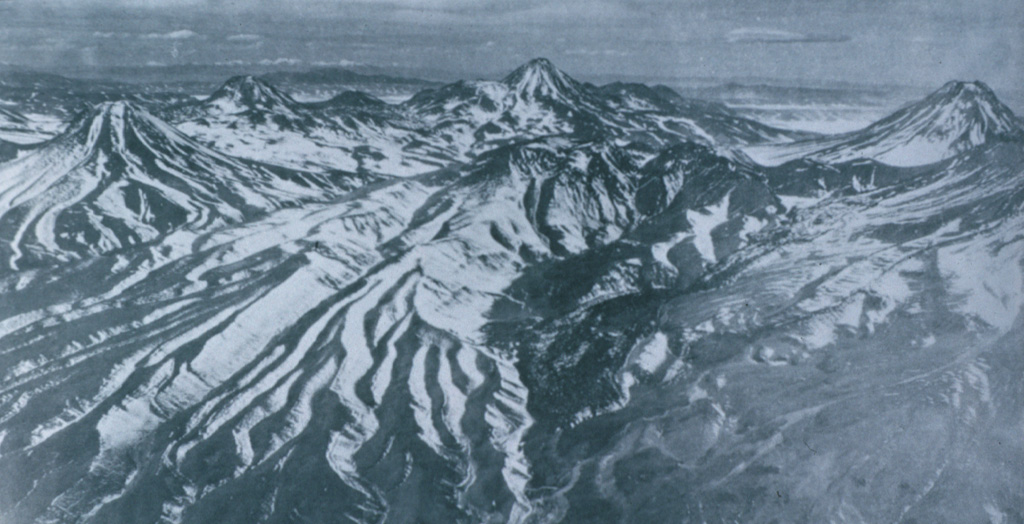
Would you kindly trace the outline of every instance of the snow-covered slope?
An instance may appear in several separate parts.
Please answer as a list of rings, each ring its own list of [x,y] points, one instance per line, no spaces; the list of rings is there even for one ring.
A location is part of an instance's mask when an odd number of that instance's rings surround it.
[[[25,115],[13,108],[0,106],[0,140],[20,145],[27,144],[36,144],[52,137],[59,132],[63,125],[60,119],[36,114]]]
[[[0,107],[0,128],[6,128],[12,126],[23,126],[28,124],[28,119],[16,111],[8,108]]]
[[[899,184],[803,202],[746,234],[739,248],[695,266],[700,252],[717,253],[731,221],[744,228],[758,216],[734,220],[736,192],[695,212],[674,213],[680,230],[659,224],[649,241],[633,234],[604,248],[540,265],[510,288],[489,329],[491,343],[516,355],[534,423],[526,441],[540,508],[567,507],[565,520],[614,520],[618,516],[658,522],[680,514],[723,523],[734,519],[841,522],[920,520],[982,520],[1014,514],[1021,503],[1015,470],[1024,462],[1024,448],[1019,442],[1007,448],[1003,435],[1016,434],[1024,421],[1020,407],[1021,340],[1024,309],[1024,207],[1023,148],[1016,143],[985,144],[927,171],[906,170]],[[709,230],[712,250],[680,242]],[[680,188],[680,197],[688,196],[687,177],[657,187]],[[596,506],[617,515],[606,519],[592,509]],[[660,268],[671,268],[674,284]],[[971,486],[968,500],[960,489]]]
[[[599,87],[599,92],[606,97],[609,105],[618,112],[632,112],[653,117],[659,113],[666,115],[658,119],[666,126],[682,131],[686,129],[711,137],[714,143],[729,147],[754,144],[784,143],[816,136],[810,133],[788,131],[768,126],[740,115],[723,104],[683,97],[672,89],[665,86],[650,87],[642,84],[613,83]]]
[[[266,83],[251,76],[242,76],[230,79],[200,105],[200,111],[207,116],[244,114],[252,118],[259,118],[261,112],[268,112],[282,115],[296,117],[295,108],[299,104],[288,95]]]
[[[801,134],[775,130],[729,113],[725,108],[687,101],[667,88],[651,89],[633,85],[620,84],[599,88],[575,80],[545,59],[539,58],[526,63],[499,81],[463,81],[419,93],[401,106],[429,125],[431,132],[458,146],[460,150],[477,153],[517,138],[564,134],[572,134],[582,137],[618,137],[660,144],[689,140],[722,147],[769,141],[788,141]]]
[[[643,217],[632,204],[640,179],[654,176],[661,163],[645,166],[646,152],[605,144],[551,138],[509,146],[490,153],[456,172],[370,185],[333,202],[276,211],[262,219],[200,235],[186,231],[169,236],[165,242],[126,249],[99,265],[82,262],[58,271],[45,269],[5,282],[16,315],[4,317],[8,393],[30,406],[5,424],[5,443],[40,450],[19,467],[22,480],[3,494],[24,501],[13,517],[34,512],[23,488],[40,482],[62,495],[49,514],[67,511],[115,522],[129,515],[192,521],[217,512],[224,519],[273,520],[274,510],[247,505],[224,509],[221,497],[230,490],[256,491],[284,506],[314,487],[332,490],[338,504],[310,510],[323,518],[340,513],[360,521],[430,509],[444,519],[525,518],[533,508],[527,487],[531,472],[521,442],[532,421],[513,355],[494,351],[486,342],[487,311],[525,268],[541,260],[588,251],[617,240]],[[87,468],[83,483],[43,478],[55,459]],[[87,299],[61,291],[60,283],[96,274]],[[66,443],[80,431],[97,432],[87,449],[68,457]],[[380,475],[405,470],[402,491],[384,492]],[[321,420],[327,399],[347,417],[326,426]],[[74,387],[84,399],[73,408],[63,405],[65,387]],[[713,225],[695,215],[695,231],[708,243]],[[55,292],[37,298],[28,292],[56,278]],[[695,163],[713,153],[703,147],[688,153]],[[173,477],[171,492],[158,496],[153,490]],[[63,315],[60,330],[44,328],[55,315]],[[410,492],[434,494],[415,503]]]
[[[1012,133],[990,132],[938,162],[904,168],[869,159],[828,160],[812,156],[767,169],[732,151],[737,144],[794,138],[659,89],[633,85],[589,87],[538,59],[497,82],[462,82],[427,91],[401,106],[352,92],[315,104],[302,104],[256,79],[236,78],[209,99],[167,109],[180,128],[213,144],[210,148],[130,103],[107,104],[80,118],[61,136],[0,166],[0,477],[0,521],[13,522],[137,523],[436,522],[976,522],[1017,516],[1024,451],[1020,353],[1024,299],[1024,146]],[[393,157],[371,155],[356,168],[403,176],[349,176],[330,170],[376,141],[399,148]],[[269,166],[218,153],[232,144],[280,164],[317,166],[318,174]],[[392,169],[432,152],[439,168]],[[353,133],[350,146],[319,141],[338,128]],[[951,120],[932,117],[921,133]]]
[[[260,79],[246,76],[232,78],[206,99],[169,108],[162,115],[184,133],[203,143],[232,155],[295,169],[312,170],[341,170],[403,176],[434,170],[452,161],[445,150],[425,143],[422,136],[398,115],[381,106],[355,108],[346,103],[346,94],[337,100],[314,104],[302,104]]]
[[[420,90],[437,85],[436,82],[402,76],[392,76],[365,71],[359,72],[339,67],[319,67],[303,71],[283,71],[270,73],[260,76],[264,80],[289,92],[297,99],[304,101],[323,101],[348,91],[364,92],[385,100],[396,103],[407,99]]]
[[[754,143],[790,141],[807,135],[777,130],[740,117],[721,106],[685,100],[667,88],[653,89],[622,85],[599,88],[575,80],[545,59],[533,59],[498,81],[463,81],[422,91],[404,103],[393,106],[360,92],[344,92],[324,102],[300,103],[257,77],[235,77],[206,99],[169,108],[161,115],[191,137],[234,155],[298,169],[339,169],[405,176],[427,172],[457,161],[466,161],[482,153],[515,140],[555,135],[572,135],[578,138],[616,137],[631,141],[642,140],[656,145],[684,141],[696,141],[724,149]]]
[[[191,141],[169,125],[129,102],[105,103],[79,116],[62,135],[0,166],[0,234],[6,241],[0,247],[6,265],[13,270],[33,259],[52,257],[64,259],[75,254],[100,253],[137,243],[151,241],[181,227],[204,231],[222,224],[240,222],[268,210],[305,201],[322,199],[341,190],[325,176],[273,170],[233,159]]]
[[[794,144],[790,147],[772,148],[755,148],[747,151],[751,156],[765,164],[776,164],[789,159],[804,157],[827,163],[844,162],[857,159],[871,159],[894,166],[917,166],[941,161],[984,144],[1024,140],[1024,130],[1011,110],[1000,101],[988,86],[981,82],[963,82],[953,81],[927,97],[900,110],[860,131],[827,139]]]

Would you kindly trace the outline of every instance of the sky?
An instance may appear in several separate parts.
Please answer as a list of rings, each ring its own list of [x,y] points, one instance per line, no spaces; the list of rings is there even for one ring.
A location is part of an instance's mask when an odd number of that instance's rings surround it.
[[[951,79],[982,80],[995,87],[1019,89],[1024,83],[1024,2],[1017,0],[517,0],[249,0],[0,0],[0,62],[60,73],[97,71],[112,67],[161,68],[191,64],[265,67],[372,66],[441,79],[495,77],[534,57],[545,56],[569,73],[582,79],[601,78],[783,79],[809,83],[848,82],[866,84],[937,86]]]

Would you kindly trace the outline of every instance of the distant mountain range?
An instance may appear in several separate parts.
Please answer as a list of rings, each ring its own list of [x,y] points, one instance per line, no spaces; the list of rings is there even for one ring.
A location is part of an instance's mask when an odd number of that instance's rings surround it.
[[[509,141],[571,132],[579,135],[626,137],[655,144],[685,140],[732,145],[804,138],[810,134],[775,129],[738,116],[723,105],[686,100],[665,87],[653,89],[638,84],[616,84],[600,87],[577,82],[545,60],[536,60],[524,65],[500,81],[463,81],[421,91],[403,103],[392,105],[360,92],[344,92],[325,102],[302,103],[262,79],[250,76],[233,78],[204,100],[194,100],[162,110],[162,116],[199,140],[236,155],[299,169],[318,169],[332,166],[354,171],[396,174],[413,174],[433,170],[456,161],[462,161]]]
[[[5,91],[5,100],[26,111],[54,115],[67,118],[87,104],[129,98],[142,102],[153,101],[160,105],[181,101],[215,89],[233,71],[242,77],[251,74],[251,67],[213,65],[130,69],[119,74],[110,74],[106,71],[92,73],[79,78],[72,78],[10,66],[0,66],[0,85]],[[403,99],[418,91],[439,83],[413,78],[391,76],[375,72],[358,72],[339,67],[325,67],[303,70],[276,70],[268,66],[265,73],[258,76],[293,93],[305,100],[323,100],[345,91],[356,90],[369,92],[379,96]]]
[[[31,143],[0,142],[0,521],[5,523],[592,522],[1012,522],[1024,516],[1024,408],[1024,323],[1024,125],[982,82],[954,82],[860,130],[831,136],[781,129],[751,119],[726,104],[692,99],[664,86],[620,83],[597,86],[576,80],[544,59],[534,59],[501,78],[426,86],[401,103],[347,87],[318,101],[304,100],[273,84],[336,86],[350,78],[339,72],[236,76],[202,96],[76,87],[75,81],[41,76],[0,86],[3,125],[39,137]],[[57,130],[39,128],[41,114],[62,115],[86,105]]]

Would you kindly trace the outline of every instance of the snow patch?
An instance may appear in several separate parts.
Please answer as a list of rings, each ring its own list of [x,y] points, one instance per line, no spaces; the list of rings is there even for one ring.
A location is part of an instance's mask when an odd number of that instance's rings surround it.
[[[711,234],[714,229],[728,220],[729,197],[731,193],[727,193],[719,203],[711,206],[707,206],[703,212],[691,210],[686,211],[687,218],[693,229],[695,247],[706,262],[714,264],[717,260]]]

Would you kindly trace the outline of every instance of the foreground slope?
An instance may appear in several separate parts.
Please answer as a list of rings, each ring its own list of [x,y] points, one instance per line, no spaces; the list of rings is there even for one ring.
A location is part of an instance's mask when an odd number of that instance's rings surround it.
[[[1021,344],[1024,297],[1024,171],[1024,149],[1018,144],[998,144],[970,151],[926,172],[910,171],[869,191],[849,185],[820,201],[794,204],[782,221],[747,237],[747,245],[695,277],[686,249],[624,241],[599,256],[582,255],[543,266],[508,290],[503,319],[490,326],[490,342],[517,354],[520,374],[531,394],[528,407],[536,422],[525,443],[540,507],[564,521],[793,521],[878,522],[1011,520],[1021,517],[1024,453],[1020,440],[1008,437],[1024,428],[1020,400]],[[710,232],[715,252],[730,245],[718,239],[730,227],[725,220]],[[658,227],[670,245],[689,236]],[[712,206],[731,210],[735,204],[728,196]]]
[[[10,520],[76,514],[107,523],[162,519],[189,522],[284,522],[296,511],[326,521],[341,513],[361,522],[428,514],[435,520],[523,520],[533,511],[527,484],[532,473],[520,445],[532,421],[513,355],[495,351],[485,339],[486,312],[527,266],[548,258],[568,256],[614,242],[644,218],[633,203],[642,183],[668,167],[649,159],[645,148],[551,138],[498,149],[464,168],[406,180],[372,184],[332,202],[276,211],[264,219],[202,235],[174,235],[171,245],[140,245],[113,257],[14,275],[5,280],[3,363],[8,368],[2,400],[12,413],[5,421],[0,466],[21,478],[2,492]],[[687,160],[728,172],[730,164],[702,146],[694,146]],[[311,488],[332,493],[330,505],[305,498]],[[267,502],[241,505],[229,502],[240,495]],[[69,293],[66,282],[90,282]],[[73,407],[64,403],[68,394],[80,399]]]

